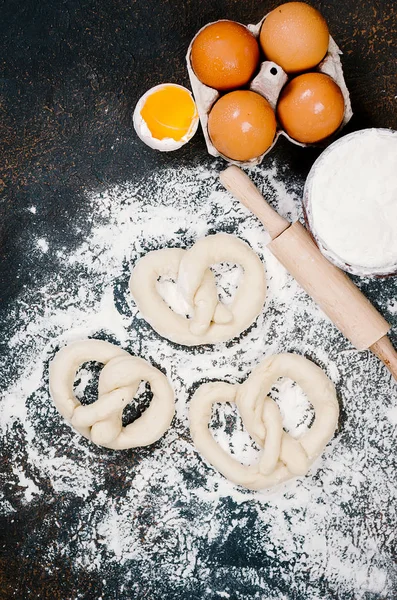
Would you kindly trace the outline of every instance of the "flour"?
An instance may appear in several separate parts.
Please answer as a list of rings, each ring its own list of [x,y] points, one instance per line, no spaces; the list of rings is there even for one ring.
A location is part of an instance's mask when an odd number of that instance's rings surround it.
[[[309,186],[310,200],[310,221],[313,230],[327,250],[341,261],[350,265],[358,272],[370,273],[371,272],[389,273],[397,269],[397,237],[396,233],[397,211],[397,134],[387,130],[368,129],[343,138],[335,144],[323,154],[314,168],[312,181]]]
[[[41,238],[37,240],[37,246],[43,253],[47,253],[49,248],[48,241],[43,238]]]
[[[388,306],[389,311],[393,314],[397,314],[397,300],[392,300],[390,303],[389,308]]]
[[[27,502],[32,501],[35,495],[40,495],[40,490],[34,482],[27,478],[22,468],[18,466],[14,466],[12,470],[13,470],[13,474],[17,477],[18,481],[18,485],[20,488],[25,490],[25,497]]]
[[[12,520],[20,511],[45,506],[45,519],[38,519],[20,546],[21,558],[30,563],[40,556],[41,566],[51,575],[65,563],[78,580],[81,573],[92,573],[100,583],[96,597],[108,598],[106,579],[119,581],[118,599],[158,598],[212,598],[327,599],[392,598],[397,574],[390,549],[395,541],[395,482],[396,386],[387,370],[370,353],[357,354],[266,248],[269,238],[258,221],[221,188],[217,163],[212,167],[158,171],[148,179],[88,193],[86,200],[93,214],[92,232],[74,252],[49,246],[44,258],[56,264],[39,289],[27,289],[17,298],[8,316],[9,356],[2,358],[1,377],[6,391],[1,404],[0,425],[3,452],[11,461],[4,482],[1,508]],[[208,465],[195,451],[188,430],[188,403],[198,384],[210,380],[242,382],[261,359],[275,352],[299,352],[317,363],[336,384],[342,411],[340,430],[305,478],[290,481],[281,488],[255,493],[234,486]],[[234,233],[249,243],[265,264],[268,288],[265,308],[254,325],[237,340],[211,347],[185,348],[161,339],[140,316],[128,291],[129,271],[139,257],[162,246],[189,247],[198,237],[218,231]],[[88,337],[101,337],[159,366],[174,384],[177,414],[169,431],[151,447],[116,453],[93,445],[72,430],[55,410],[48,393],[48,362],[60,345]],[[257,459],[259,450],[248,436],[233,406],[215,406],[211,426],[217,441],[245,464]],[[300,185],[285,187],[282,167],[270,162],[250,174],[274,207],[291,220],[300,217]],[[281,379],[273,391],[291,435],[300,436],[311,422],[312,411],[303,392],[289,380]],[[86,402],[94,397],[98,374],[97,365],[83,365],[76,380],[76,394]],[[222,299],[232,298],[241,271],[228,264],[215,269]],[[144,385],[129,415],[150,400]],[[40,262],[44,251],[34,239],[27,250]],[[167,282],[162,293],[178,305],[172,282]]]

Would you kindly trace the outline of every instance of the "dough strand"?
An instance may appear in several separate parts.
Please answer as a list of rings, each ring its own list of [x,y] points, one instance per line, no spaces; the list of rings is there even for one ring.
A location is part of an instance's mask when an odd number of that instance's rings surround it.
[[[166,376],[143,359],[132,356],[127,352],[107,342],[99,340],[86,340],[73,343],[59,350],[49,366],[50,392],[56,407],[63,417],[81,434],[96,444],[113,449],[124,449],[149,445],[158,440],[170,426],[175,411],[174,404],[174,392]],[[98,401],[88,405],[82,405],[74,395],[74,381],[78,367],[87,361],[96,361],[105,365],[100,374],[98,388]],[[125,427],[121,426],[123,409],[133,400],[141,381],[147,381],[150,385],[153,397],[149,406],[138,419]]]
[[[285,353],[271,356],[258,365],[242,385],[234,385],[221,382],[214,382],[200,386],[193,396],[190,404],[189,415],[191,436],[198,451],[216,468],[226,477],[235,483],[254,490],[272,487],[295,476],[305,476],[313,462],[321,453],[334,434],[338,422],[339,408],[334,385],[320,368],[304,357],[294,354]],[[209,429],[212,405],[220,402],[235,402],[243,422],[249,434],[263,450],[257,463],[249,466],[242,465],[220,447],[213,437]],[[314,422],[304,435],[297,440],[284,431],[280,412],[276,403],[267,395],[273,384],[281,377],[287,377],[297,382],[306,394],[315,411]]]
[[[239,335],[250,326],[260,313],[266,297],[266,284],[263,264],[255,252],[244,242],[235,236],[222,233],[201,238],[188,250],[169,248],[150,252],[138,261],[132,272],[129,285],[131,293],[142,315],[155,331],[167,339],[186,346],[193,346],[203,344],[213,344],[229,340]],[[232,303],[227,306],[219,302],[215,278],[209,267],[220,262],[239,264],[243,269],[243,275]],[[157,290],[157,281],[162,277],[167,277],[177,282],[178,291],[191,312],[191,319],[176,313],[169,307]]]

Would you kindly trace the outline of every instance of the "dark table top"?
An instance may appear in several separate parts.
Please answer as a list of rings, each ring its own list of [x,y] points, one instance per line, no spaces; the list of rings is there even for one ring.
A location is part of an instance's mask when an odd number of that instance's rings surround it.
[[[7,375],[13,372],[12,351],[8,343],[19,318],[15,306],[22,293],[34,292],[57,267],[56,250],[78,248],[92,227],[91,208],[84,198],[88,189],[102,190],[113,184],[141,178],[163,168],[214,164],[207,154],[201,132],[177,153],[155,153],[138,139],[132,127],[132,113],[139,96],[152,86],[167,80],[188,85],[184,54],[193,34],[206,23],[225,17],[253,24],[278,3],[228,0],[194,2],[190,0],[151,2],[140,0],[50,0],[17,2],[9,0],[2,4],[0,24],[1,69],[0,78],[0,211],[0,278],[2,354]],[[52,572],[41,556],[53,537],[66,536],[74,511],[83,511],[81,503],[71,501],[67,494],[45,488],[45,493],[27,506],[21,500],[18,485],[12,474],[6,439],[1,460],[3,494],[15,511],[1,518],[0,599],[41,598],[136,599],[223,597],[190,582],[186,587],[154,586],[138,571],[134,583],[134,571],[129,573],[130,588],[121,585],[126,572],[105,566],[103,572],[73,567],[69,556],[55,555]],[[311,1],[327,18],[332,36],[343,51],[343,67],[355,115],[344,132],[367,127],[387,127],[397,129],[396,92],[396,51],[397,13],[395,0]],[[360,598],[357,591],[342,594],[323,577],[312,589],[312,574],[300,572],[298,588],[262,587],[253,580],[235,593],[224,575],[224,598]],[[286,177],[304,179],[320,150],[304,150],[280,139],[272,155],[286,165]],[[31,235],[45,237],[55,251],[38,256],[29,251]],[[376,304],[383,282],[363,280],[360,285]],[[260,568],[262,557],[250,555],[242,542],[235,546],[248,555],[244,564]],[[268,575],[277,579],[287,566],[281,556]],[[395,537],[377,551],[396,558]],[[364,598],[384,598],[369,587]],[[396,572],[390,576],[395,587],[390,599],[397,596]],[[33,218],[27,209],[33,205],[40,208]],[[384,293],[391,295],[396,291],[390,282]],[[54,526],[57,520],[63,523],[63,532]],[[230,559],[234,569],[240,560]],[[200,551],[209,551],[209,541]],[[242,540],[248,533],[239,531]]]

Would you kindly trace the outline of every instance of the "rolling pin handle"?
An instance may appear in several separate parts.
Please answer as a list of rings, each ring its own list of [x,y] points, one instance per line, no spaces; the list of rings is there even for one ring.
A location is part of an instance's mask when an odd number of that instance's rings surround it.
[[[370,346],[370,350],[382,361],[391,373],[396,381],[397,379],[397,353],[390,340],[388,336],[384,334],[377,342]]]
[[[290,223],[276,212],[267,202],[248,176],[237,166],[230,166],[220,173],[220,179],[225,188],[233,195],[260,220],[270,234],[272,240],[276,238],[289,227]]]

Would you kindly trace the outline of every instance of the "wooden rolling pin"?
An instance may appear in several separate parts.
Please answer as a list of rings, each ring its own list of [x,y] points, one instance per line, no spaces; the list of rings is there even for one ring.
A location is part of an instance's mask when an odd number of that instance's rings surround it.
[[[370,349],[386,366],[397,381],[397,354],[387,335],[391,327],[348,277],[345,273],[329,262],[321,253],[308,232],[299,222],[291,224],[272,209],[246,174],[236,166],[230,166],[220,174],[221,183],[253,213],[258,217],[268,231],[272,239],[267,247],[294,277],[303,288],[315,301],[339,329],[359,351]]]

